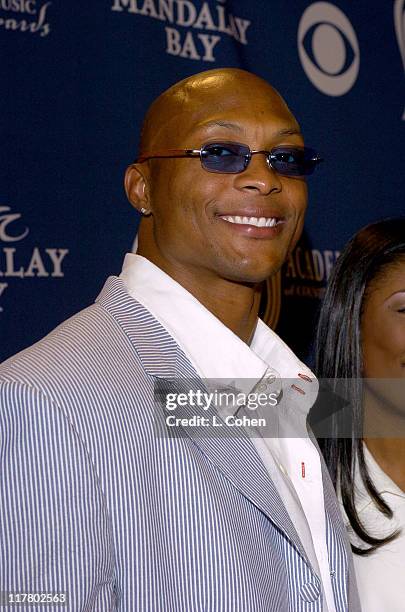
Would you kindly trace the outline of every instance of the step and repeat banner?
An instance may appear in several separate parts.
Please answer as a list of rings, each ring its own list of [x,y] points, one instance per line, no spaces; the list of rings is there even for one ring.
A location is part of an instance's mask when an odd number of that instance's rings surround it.
[[[264,77],[281,92],[301,124],[308,145],[320,150],[326,160],[309,182],[310,200],[304,236],[279,277],[269,285],[263,307],[266,317],[288,343],[304,358],[308,357],[314,330],[314,321],[327,278],[344,243],[360,227],[373,220],[405,213],[405,0],[371,2],[316,2],[269,0],[89,0],[80,3],[63,0],[0,0],[1,87],[0,242],[0,361],[36,341],[63,320],[93,301],[108,275],[119,273],[123,256],[132,247],[139,218],[126,200],[122,184],[125,167],[135,159],[141,120],[150,102],[163,90],[188,75],[211,68],[230,66],[242,67]]]

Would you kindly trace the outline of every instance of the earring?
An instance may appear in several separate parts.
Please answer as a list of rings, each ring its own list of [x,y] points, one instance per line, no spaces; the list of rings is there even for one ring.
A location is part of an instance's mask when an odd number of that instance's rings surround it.
[[[151,213],[151,211],[147,209],[142,207],[140,210],[140,213],[144,216],[149,216]]]

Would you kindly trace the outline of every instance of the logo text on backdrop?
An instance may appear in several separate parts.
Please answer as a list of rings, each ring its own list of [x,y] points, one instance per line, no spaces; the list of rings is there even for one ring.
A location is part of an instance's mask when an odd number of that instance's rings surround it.
[[[52,2],[39,2],[36,0],[0,0],[0,28],[11,31],[16,31],[26,33],[37,34],[41,37],[47,36],[51,30],[49,22],[47,22],[47,11]]]
[[[111,11],[121,12],[125,10],[129,13],[159,20],[169,25],[165,25],[166,43],[166,53],[188,59],[209,62],[215,62],[214,50],[221,39],[220,33],[228,35],[243,45],[247,45],[247,30],[251,22],[230,13],[220,0],[215,6],[204,1],[200,6],[190,0],[113,0]],[[205,31],[201,34],[199,30]]]
[[[284,268],[284,273],[283,292],[284,296],[296,296],[301,298],[322,299],[326,289],[326,285],[332,269],[335,264],[340,252],[336,250],[326,250],[310,249],[299,246],[289,256]]]
[[[9,206],[0,206],[0,245],[3,243],[9,245],[0,248],[0,298],[9,287],[9,278],[20,279],[38,277],[45,278],[49,277],[56,278],[64,278],[62,264],[69,250],[61,248],[48,248],[42,249],[36,246],[29,250],[17,249],[17,246],[10,246],[10,243],[21,243],[29,235],[29,230],[21,221],[21,214],[12,212]],[[0,312],[4,309],[0,305]],[[8,282],[2,282],[6,278]]]

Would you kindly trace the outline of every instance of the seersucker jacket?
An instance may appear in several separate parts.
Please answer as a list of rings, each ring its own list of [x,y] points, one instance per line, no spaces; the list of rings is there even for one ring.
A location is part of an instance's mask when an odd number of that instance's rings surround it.
[[[190,426],[179,435],[162,436],[160,405],[156,400],[156,384],[175,379],[198,378],[192,365],[171,336],[142,305],[129,296],[120,278],[110,277],[95,303],[60,325],[41,341],[0,365],[0,592],[67,594],[66,606],[47,604],[46,610],[81,612],[321,612],[323,608],[320,580],[311,566],[294,527],[274,485],[248,437],[199,437]],[[350,551],[330,478],[323,467],[328,549],[337,612],[360,611]],[[29,610],[44,610],[42,606],[32,605]],[[5,606],[1,610],[16,610],[16,606]]]

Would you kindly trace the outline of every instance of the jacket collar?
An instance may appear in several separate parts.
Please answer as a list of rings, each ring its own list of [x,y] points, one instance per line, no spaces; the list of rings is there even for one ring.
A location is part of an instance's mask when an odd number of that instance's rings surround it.
[[[162,385],[173,390],[173,384],[177,392],[204,387],[202,382],[188,359],[178,345],[158,321],[150,314],[148,310],[128,294],[122,280],[116,277],[109,277],[96,302],[108,311],[125,334],[139,358],[146,373],[158,379]],[[225,477],[248,499],[268,517],[290,540],[304,558],[310,563],[294,526],[275,486],[248,436],[241,431],[236,435],[229,434],[229,428],[225,426],[213,432],[204,431],[204,438],[200,428],[184,427],[184,432]],[[185,417],[191,417],[196,413],[191,406],[184,406],[183,411]],[[210,408],[205,415],[209,419],[216,413]]]

